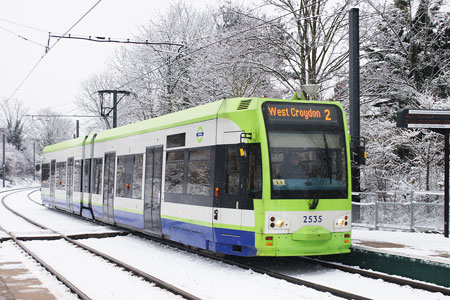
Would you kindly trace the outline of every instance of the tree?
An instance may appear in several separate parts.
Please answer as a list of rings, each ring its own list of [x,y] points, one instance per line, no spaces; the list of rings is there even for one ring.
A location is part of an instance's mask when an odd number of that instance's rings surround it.
[[[320,84],[322,91],[331,85],[344,67],[348,60],[348,53],[346,44],[347,28],[346,18],[351,1],[343,0],[338,3],[325,0],[266,0],[266,2],[286,16],[280,24],[273,24],[277,29],[279,33],[267,35],[265,38],[268,43],[277,48],[278,53],[282,55],[284,62],[280,69],[272,73],[291,93],[301,89],[301,85],[308,84]]]
[[[77,96],[77,102],[83,111],[95,117],[91,120],[85,120],[89,131],[93,131],[112,128],[112,123],[111,119],[112,115],[113,102],[110,98],[111,95],[106,94],[101,96],[98,91],[107,90],[114,90],[118,86],[116,76],[109,70],[102,73],[94,74],[92,75],[81,84],[81,92],[79,96]],[[130,110],[128,109],[129,103],[124,104],[125,100],[118,104],[118,125],[124,125],[136,119],[130,117]]]
[[[143,47],[123,48],[116,58],[113,65],[117,73],[121,74],[120,80],[125,86],[137,94],[137,103],[143,113],[144,117],[152,117],[176,111],[193,106],[196,101],[190,92],[193,90],[192,85],[193,75],[190,69],[193,58],[192,51],[203,42],[205,37],[211,34],[213,25],[209,14],[195,10],[192,6],[178,1],[170,6],[166,14],[152,20],[147,24],[141,26],[139,35],[135,38],[155,42],[160,42],[165,44],[151,45]]]
[[[4,119],[4,123],[3,125],[6,129],[6,136],[7,142],[14,146],[18,151],[22,151],[25,149],[24,142],[25,137],[24,128],[25,124],[23,118],[26,113],[28,109],[24,105],[22,101],[14,99],[4,99],[2,102],[2,112]]]
[[[280,94],[272,84],[273,78],[272,70],[282,63],[280,56],[276,53],[276,48],[265,42],[262,38],[267,32],[275,30],[270,26],[257,26],[269,21],[264,15],[259,15],[248,9],[231,4],[225,4],[214,15],[214,23],[215,37],[200,51],[192,59],[191,74],[193,74],[191,83],[195,85],[195,89],[191,92],[200,91],[204,102],[213,99],[270,95],[274,97]]]
[[[433,109],[448,109],[448,103],[450,87],[450,43],[449,13],[439,13],[441,1],[424,0],[416,1],[404,1],[398,0],[390,4],[386,2],[379,6],[367,0],[374,13],[367,23],[370,29],[367,33],[362,48],[363,59],[361,69],[362,132],[368,139],[369,158],[367,166],[362,168],[365,188],[375,190],[409,189],[413,188],[430,190],[439,188],[438,182],[442,181],[443,168],[441,148],[443,144],[442,136],[429,131],[407,131],[396,128],[395,122],[397,110],[404,106]]]
[[[55,113],[51,109],[48,108],[38,111],[38,115],[48,115],[48,117],[41,117],[33,118],[32,125],[29,129],[29,138],[35,141],[38,147],[37,151],[40,152],[46,146],[50,145],[66,140],[73,138],[73,132],[74,124],[70,122],[70,120],[58,117],[54,117]]]
[[[367,61],[362,67],[363,95],[370,104],[378,107],[387,106],[394,110],[409,105],[420,106],[420,99],[425,95],[430,95],[442,99],[449,98],[450,92],[450,13],[440,12],[442,1],[438,0],[428,0],[410,1],[398,0],[391,4],[384,3],[382,7],[369,2],[375,13],[372,32],[368,43],[362,47]]]

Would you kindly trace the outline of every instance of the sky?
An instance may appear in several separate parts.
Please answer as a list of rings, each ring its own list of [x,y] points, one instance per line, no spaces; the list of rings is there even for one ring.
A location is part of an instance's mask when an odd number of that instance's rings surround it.
[[[23,101],[30,114],[35,114],[40,109],[48,107],[58,113],[71,114],[81,113],[74,103],[80,92],[80,84],[92,75],[100,72],[106,68],[108,59],[112,57],[119,44],[82,41],[62,39],[41,60],[49,41],[49,32],[55,35],[62,35],[100,0],[79,0],[75,1],[61,0],[13,0],[15,1],[0,1],[0,37],[1,41],[0,54],[0,99],[13,98]],[[70,34],[88,36],[102,36],[114,38],[132,38],[140,25],[161,13],[169,6],[170,1],[142,0],[103,0],[70,31]],[[201,6],[217,2],[214,0],[196,0],[188,2]],[[49,45],[53,45],[58,39],[52,38]]]

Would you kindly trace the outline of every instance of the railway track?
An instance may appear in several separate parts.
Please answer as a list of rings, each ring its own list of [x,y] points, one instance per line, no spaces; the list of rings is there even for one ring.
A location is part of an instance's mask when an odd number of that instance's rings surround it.
[[[243,269],[250,270],[256,273],[263,274],[295,284],[305,286],[323,292],[329,293],[335,296],[347,299],[358,299],[362,300],[371,298],[326,286],[311,281],[305,280],[272,270],[259,264],[253,263],[251,259],[238,257],[225,258],[203,251],[199,252],[198,249],[193,249],[169,241],[156,239],[139,233],[133,232],[138,236],[158,241],[167,245],[181,249],[201,256],[220,261],[226,264],[235,266]],[[445,287],[435,285],[381,273],[328,262],[317,259],[306,257],[290,257],[281,259],[285,260],[286,264],[291,266],[297,262],[302,262],[315,265],[319,265],[326,268],[336,270],[340,270],[347,273],[358,274],[364,277],[396,284],[402,286],[408,286],[414,289],[422,290],[434,293],[441,293],[446,296],[450,296],[450,289]],[[270,258],[270,262],[273,263],[273,258]],[[278,264],[281,261],[277,260]]]
[[[352,293],[342,290],[333,288],[310,281],[291,276],[286,274],[282,271],[278,272],[272,269],[253,263],[255,260],[244,259],[240,258],[224,258],[218,257],[209,253],[200,252],[196,249],[187,248],[175,243],[153,238],[138,232],[132,232],[134,235],[159,242],[199,255],[222,261],[223,263],[231,265],[275,278],[287,281],[293,284],[305,286],[321,292],[326,292],[339,297],[347,299],[370,299],[370,298]],[[419,289],[431,292],[438,292],[446,295],[450,295],[450,289],[412,280],[390,276],[385,274],[358,269],[308,258],[285,258],[288,264],[292,264],[300,261],[333,269],[339,269],[344,272],[358,274],[367,278],[378,279],[400,285],[407,285],[415,289]]]
[[[62,233],[41,224],[27,217],[10,207],[5,201],[7,197],[17,192],[22,191],[26,189],[18,189],[2,197],[1,201],[4,207],[19,217],[39,228],[50,231],[71,244],[114,264],[126,271],[131,273],[140,278],[176,295],[181,296],[186,299],[199,300],[199,298],[190,293],[168,283],[156,277],[151,275],[112,257],[85,245],[73,239]],[[77,286],[47,263],[29,248],[13,233],[1,227],[0,229],[9,235],[14,242],[66,286],[81,299],[91,299],[87,294],[77,287]]]
[[[366,300],[371,299],[366,297],[365,297],[340,290],[321,285],[308,281],[296,278],[283,274],[254,266],[247,265],[247,264],[210,254],[211,253],[202,252],[200,253],[197,251],[179,244],[164,240],[153,238],[155,237],[150,237],[141,233],[132,231],[132,233],[140,237],[153,240],[186,251],[190,252],[194,254],[199,254],[205,257],[211,258],[215,260],[218,260],[224,263],[248,270],[252,270],[254,272],[272,277],[277,279],[284,280],[290,283],[297,285],[305,286],[313,289],[317,291],[331,294],[345,299]],[[30,196],[31,192],[28,197],[32,202],[33,200]],[[91,250],[96,252],[96,250],[89,248]],[[80,244],[76,240],[75,243]]]

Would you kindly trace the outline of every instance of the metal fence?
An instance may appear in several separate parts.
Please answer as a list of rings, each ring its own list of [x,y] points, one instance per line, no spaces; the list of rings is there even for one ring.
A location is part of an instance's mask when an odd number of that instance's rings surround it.
[[[367,192],[353,193],[354,196],[360,195],[360,202],[352,202],[353,210],[359,205],[359,220],[353,219],[353,226],[372,228],[377,230],[383,228],[410,231],[423,231],[444,232],[444,192],[438,191],[426,191],[392,192],[380,191],[378,192]]]

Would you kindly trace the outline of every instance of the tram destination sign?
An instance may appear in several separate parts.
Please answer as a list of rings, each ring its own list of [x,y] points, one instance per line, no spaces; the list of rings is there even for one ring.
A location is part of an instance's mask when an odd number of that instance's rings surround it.
[[[263,108],[267,117],[270,122],[304,123],[304,124],[311,123],[338,123],[340,115],[337,106],[331,105],[327,105],[299,103],[271,102],[265,102]]]
[[[415,109],[404,108],[398,111],[397,116],[397,127],[404,128],[414,128],[437,129],[435,130],[444,129],[450,129],[450,110],[437,110]]]

